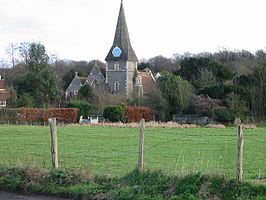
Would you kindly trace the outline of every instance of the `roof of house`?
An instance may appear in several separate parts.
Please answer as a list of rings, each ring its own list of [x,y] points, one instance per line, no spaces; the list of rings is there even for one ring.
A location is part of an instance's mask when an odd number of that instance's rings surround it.
[[[5,101],[10,97],[10,93],[8,91],[4,90],[5,91],[0,91],[0,101]]]
[[[131,45],[126,21],[125,16],[123,5],[123,3],[121,0],[121,4],[118,18],[117,23],[113,44],[107,55],[105,60],[108,61],[116,61],[117,59],[121,60],[119,59],[125,60],[138,62],[138,59]],[[112,54],[112,50],[116,47],[119,47],[122,51],[122,53],[120,57],[119,58],[115,58]]]
[[[151,93],[154,89],[156,86],[156,81],[153,76],[150,70],[146,69],[143,71],[138,71],[138,75],[140,75],[142,80],[143,91],[143,95],[147,95]]]

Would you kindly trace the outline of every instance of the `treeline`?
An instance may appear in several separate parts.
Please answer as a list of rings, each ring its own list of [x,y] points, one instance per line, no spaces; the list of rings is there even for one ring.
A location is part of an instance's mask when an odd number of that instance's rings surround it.
[[[240,117],[244,120],[252,121],[265,119],[266,113],[266,51],[260,50],[253,54],[247,51],[230,51],[224,50],[213,54],[208,53],[177,55],[170,59],[158,56],[140,64],[140,66],[147,66],[154,71],[161,72],[161,77],[158,82],[160,91],[153,94],[154,96],[147,101],[147,106],[153,104],[154,108],[157,112],[158,118],[170,120],[173,114],[180,113],[186,113],[204,115],[214,118],[218,121],[225,122],[231,122],[236,118]]]
[[[119,95],[110,94],[106,86],[94,89],[88,86],[82,87],[75,101],[79,101],[89,105],[91,113],[98,114],[102,114],[104,108],[108,105],[113,105],[118,102],[133,105],[144,105],[153,108],[157,120],[172,120],[172,114],[185,113],[202,115],[206,115],[222,122],[231,122],[236,118],[240,117],[244,120],[261,120],[265,119],[266,113],[266,53],[263,49],[253,53],[244,50],[240,51],[230,51],[225,49],[218,52],[193,54],[186,53],[182,55],[176,54],[169,58],[158,56],[145,60],[141,60],[138,66],[139,70],[150,68],[154,75],[159,72],[161,77],[157,79],[158,87],[147,97],[143,99],[134,99],[131,101],[126,100],[123,96]],[[23,45],[14,49],[12,63],[15,65],[11,68],[4,68],[0,69],[0,73],[5,79],[11,94],[11,97],[8,103],[8,107],[20,107],[24,106],[37,107],[65,107],[69,103],[64,100],[64,93],[77,71],[79,76],[83,77],[87,77],[96,62],[105,75],[105,63],[97,60],[93,60],[89,62],[83,61],[59,60],[54,55],[48,55],[43,45],[38,43],[23,43]]]

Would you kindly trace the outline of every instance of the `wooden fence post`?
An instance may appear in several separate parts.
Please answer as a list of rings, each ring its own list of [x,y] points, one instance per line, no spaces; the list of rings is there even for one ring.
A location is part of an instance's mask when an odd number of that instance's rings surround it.
[[[57,140],[57,131],[56,122],[56,118],[49,118],[48,123],[49,121],[51,136],[51,151],[52,163],[53,169],[57,169],[58,167],[58,157]]]
[[[143,172],[144,166],[144,134],[145,124],[145,120],[146,119],[142,118],[140,124],[140,130],[139,145],[138,163],[138,170],[139,172]]]
[[[243,146],[244,142],[243,135],[242,125],[241,124],[237,124],[237,139],[238,137],[237,146],[237,166],[236,175],[237,181],[242,181],[243,175]]]

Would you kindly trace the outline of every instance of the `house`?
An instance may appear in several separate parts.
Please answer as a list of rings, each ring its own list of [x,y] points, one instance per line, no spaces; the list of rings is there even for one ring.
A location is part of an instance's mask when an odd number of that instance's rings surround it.
[[[5,89],[5,83],[4,78],[3,80],[0,74],[0,107],[6,107],[7,104],[6,103],[9,96],[9,92]]]
[[[134,88],[134,96],[135,98],[139,98],[144,97],[144,98],[147,96],[155,89],[156,85],[156,80],[153,75],[150,69],[147,68],[143,70],[142,71],[138,70],[136,76],[135,75]]]
[[[107,54],[105,60],[107,64],[106,67],[106,77],[104,77],[98,67],[96,66],[93,68],[90,74],[84,83],[82,83],[81,78],[76,75],[67,89],[65,93],[66,97],[73,95],[77,95],[79,90],[82,85],[88,84],[92,86],[99,85],[103,82],[105,82],[109,89],[110,93],[124,95],[128,99],[143,97],[152,91],[156,84],[156,81],[152,74],[150,70],[139,71],[137,68],[138,63],[138,59],[135,53],[131,44],[124,11],[123,3],[121,0],[121,3],[117,22],[114,39],[112,45]]]

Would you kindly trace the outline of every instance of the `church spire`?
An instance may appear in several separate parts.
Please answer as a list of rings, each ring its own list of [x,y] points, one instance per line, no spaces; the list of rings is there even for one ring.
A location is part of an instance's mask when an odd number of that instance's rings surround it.
[[[112,52],[115,47],[119,47],[121,50],[122,51],[120,59],[137,62],[138,60],[133,49],[131,45],[126,21],[125,16],[123,5],[123,0],[121,0],[121,2],[119,14],[116,27],[115,35],[114,39],[113,44],[105,60],[108,61],[112,60],[116,60],[118,59],[113,56]]]

